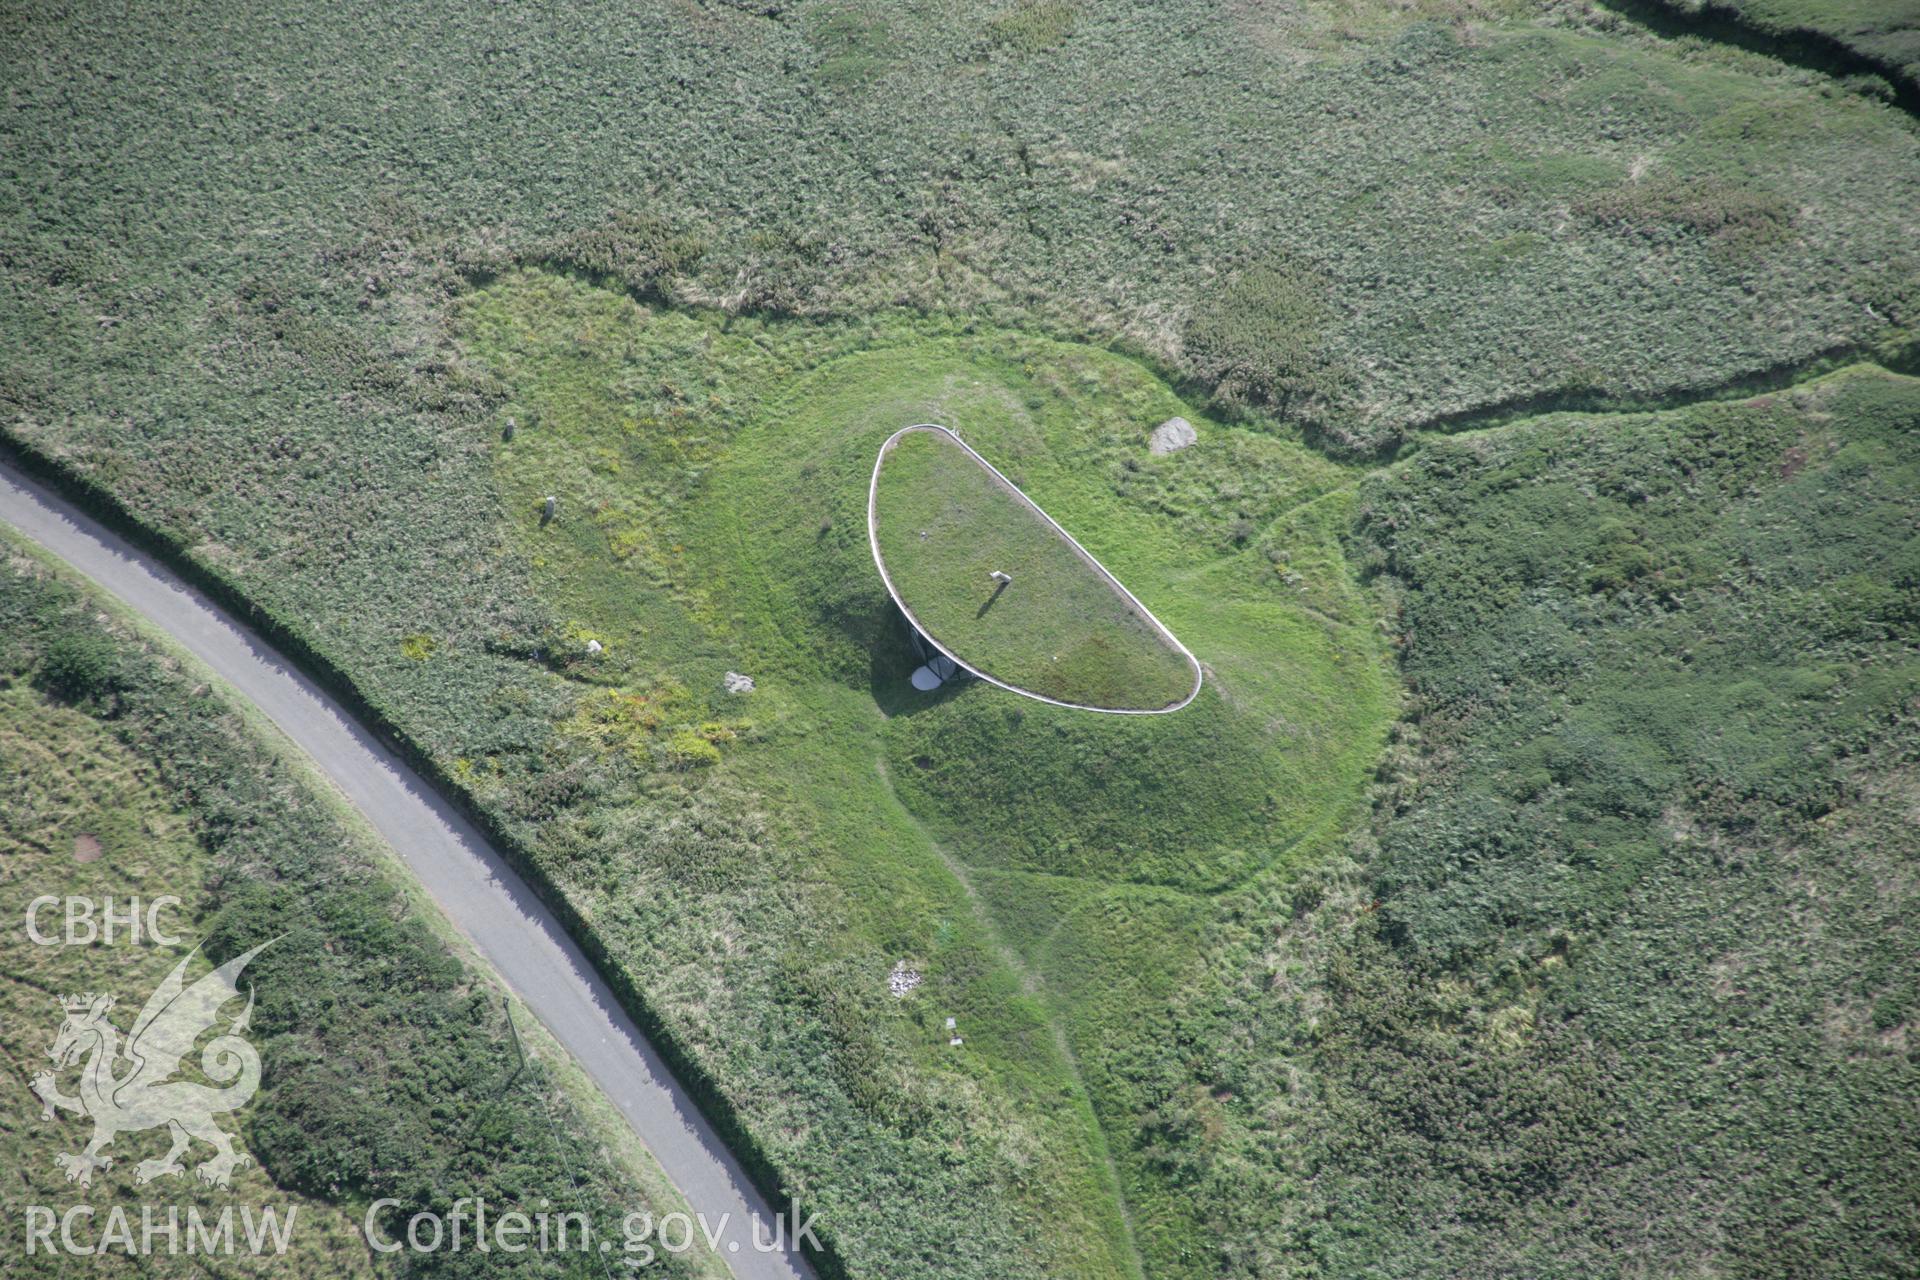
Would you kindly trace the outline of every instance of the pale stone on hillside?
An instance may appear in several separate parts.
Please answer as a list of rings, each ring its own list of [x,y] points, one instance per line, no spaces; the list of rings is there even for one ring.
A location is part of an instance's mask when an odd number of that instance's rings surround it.
[[[1177,416],[1167,420],[1154,429],[1150,437],[1149,448],[1151,454],[1158,455],[1170,454],[1193,445],[1197,440],[1197,431],[1186,418]]]
[[[723,686],[727,692],[735,694],[742,694],[754,692],[755,683],[752,677],[733,671],[728,671],[723,678]]]

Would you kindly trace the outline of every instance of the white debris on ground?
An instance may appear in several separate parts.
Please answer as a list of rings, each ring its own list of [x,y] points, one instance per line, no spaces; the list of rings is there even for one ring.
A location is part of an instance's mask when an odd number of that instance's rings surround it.
[[[950,1016],[945,1019],[945,1028],[949,1031],[955,1030],[957,1026],[957,1018]]]
[[[1183,417],[1176,416],[1165,421],[1153,430],[1150,437],[1149,452],[1155,455],[1166,455],[1186,448],[1197,442],[1197,432],[1190,422]]]
[[[945,1029],[950,1032],[956,1032],[957,1019],[949,1015],[945,1020]],[[949,1043],[951,1047],[961,1047],[964,1042],[962,1037],[956,1033],[951,1035]]]
[[[962,1037],[955,1035],[950,1040],[950,1046],[954,1047],[958,1047],[962,1046],[964,1042]]]
[[[586,646],[586,653],[589,655],[599,655],[603,650],[603,646],[600,641],[593,639],[588,639]]]
[[[751,677],[734,671],[727,671],[723,679],[723,685],[726,691],[733,694],[742,694],[754,692],[755,682]]]
[[[896,963],[889,975],[888,983],[890,992],[895,998],[904,998],[923,983],[922,975],[916,970],[909,967],[904,959]]]

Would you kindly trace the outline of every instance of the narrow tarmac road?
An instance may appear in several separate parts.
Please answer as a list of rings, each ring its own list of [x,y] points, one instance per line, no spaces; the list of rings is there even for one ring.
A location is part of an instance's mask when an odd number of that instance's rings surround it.
[[[442,910],[613,1101],[709,1231],[719,1233],[719,1253],[740,1280],[812,1280],[813,1271],[789,1239],[781,1251],[756,1250],[753,1220],[757,1215],[762,1242],[778,1231],[774,1212],[569,935],[491,843],[391,750],[280,654],[175,575],[36,481],[0,461],[0,520],[63,561],[171,637],[266,714],[338,786],[396,851]]]

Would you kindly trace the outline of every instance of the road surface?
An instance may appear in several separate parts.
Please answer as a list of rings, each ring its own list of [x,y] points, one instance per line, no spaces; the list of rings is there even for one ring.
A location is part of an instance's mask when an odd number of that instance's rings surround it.
[[[278,652],[168,570],[40,484],[0,460],[0,521],[65,562],[183,646],[271,719],[332,780],[397,852],[437,904],[614,1103],[710,1232],[728,1215],[718,1251],[740,1280],[811,1280],[813,1272],[788,1239],[783,1251],[756,1251],[751,1220],[758,1215],[762,1241],[774,1237],[776,1215],[570,936],[494,846],[398,756]]]

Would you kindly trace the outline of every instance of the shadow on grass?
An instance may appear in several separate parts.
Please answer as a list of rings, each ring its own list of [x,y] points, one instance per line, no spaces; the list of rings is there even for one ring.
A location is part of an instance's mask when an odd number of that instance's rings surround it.
[[[888,621],[873,630],[880,638],[870,654],[869,690],[882,714],[888,718],[913,715],[936,707],[955,696],[972,681],[954,680],[932,691],[923,692],[912,687],[910,675],[923,662],[914,650],[910,626],[888,600],[887,605]]]
[[[997,585],[990,597],[980,606],[976,613],[976,619],[983,617],[998,600],[1004,592],[1009,584],[1002,580]]]

